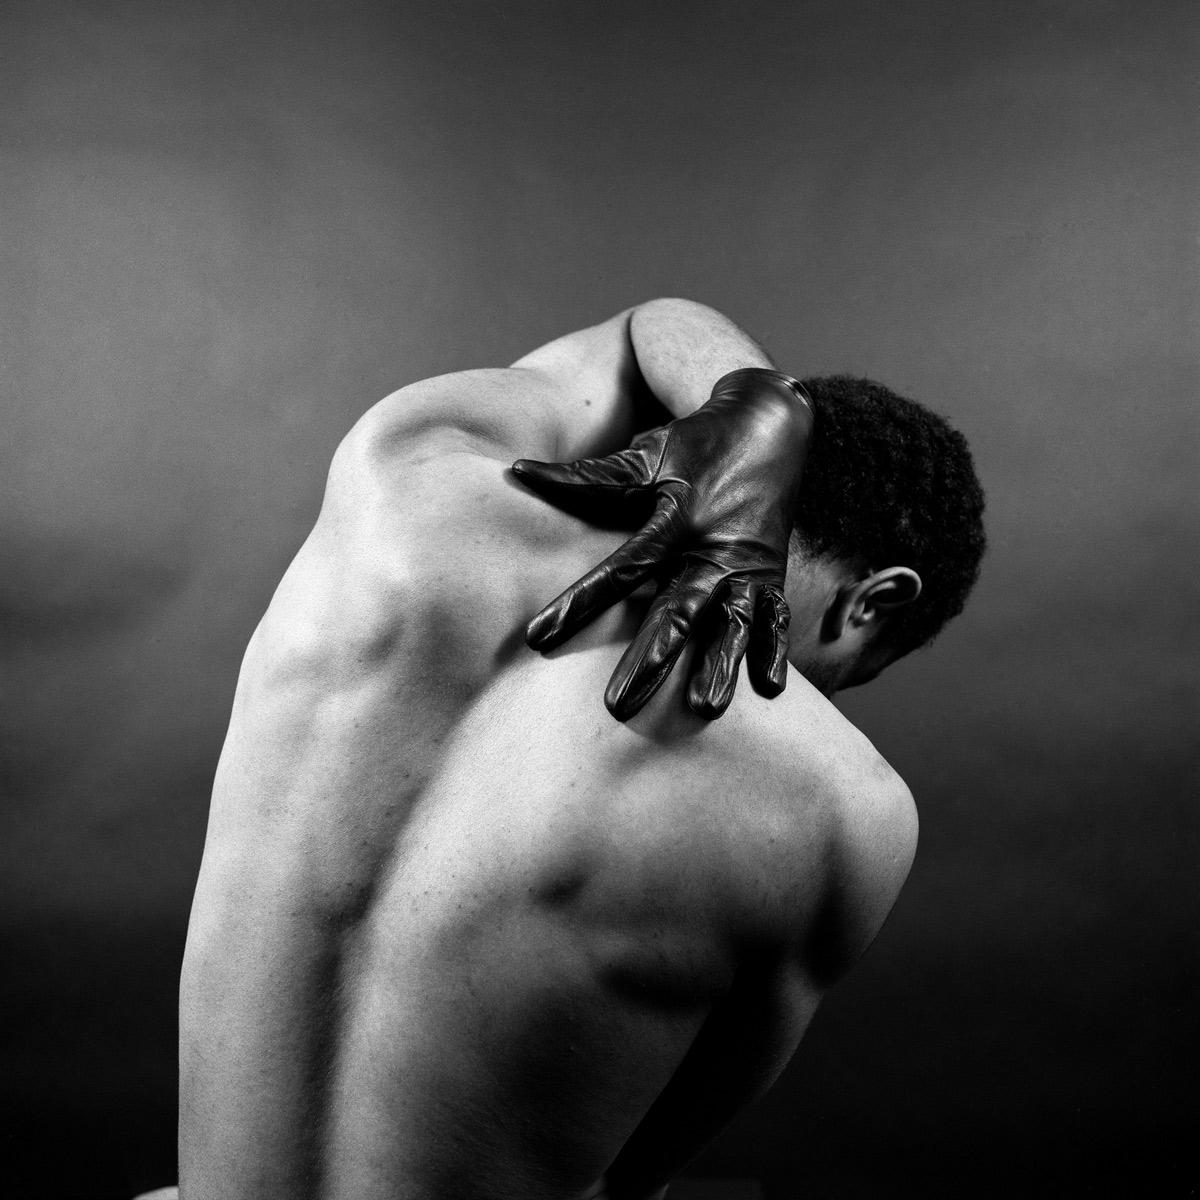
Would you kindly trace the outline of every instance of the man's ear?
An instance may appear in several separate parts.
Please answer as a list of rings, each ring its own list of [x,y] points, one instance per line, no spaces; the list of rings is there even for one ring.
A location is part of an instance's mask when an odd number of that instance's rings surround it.
[[[875,572],[841,589],[837,598],[826,615],[826,634],[836,638],[850,632],[868,633],[891,613],[917,599],[922,589],[922,583],[918,574],[909,567],[896,566]]]
[[[859,582],[853,590],[854,594],[848,616],[850,623],[862,626],[880,622],[894,611],[916,600],[922,589],[922,581],[915,571],[908,567],[894,566],[874,573]]]

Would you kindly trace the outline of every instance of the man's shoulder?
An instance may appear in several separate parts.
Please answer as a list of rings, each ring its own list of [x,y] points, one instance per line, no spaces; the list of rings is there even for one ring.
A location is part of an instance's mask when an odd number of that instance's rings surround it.
[[[919,833],[917,810],[912,793],[898,773],[858,729],[842,717],[842,728],[825,763],[829,824],[827,893],[810,949],[812,970],[830,982],[847,972],[867,949],[887,918],[912,867]]]
[[[797,894],[813,899],[812,888],[816,889],[811,946],[806,939],[805,952],[815,976],[830,982],[850,968],[878,932],[897,898],[914,858],[918,833],[917,811],[910,789],[867,737],[802,677],[791,674],[787,691],[775,701],[757,701],[755,726],[741,739],[747,760],[770,761],[771,767],[754,767],[786,852],[778,868]]]
[[[712,903],[725,910],[748,936],[800,946],[807,931],[829,906],[857,914],[875,930],[893,901],[916,846],[915,809],[908,789],[867,738],[801,676],[791,672],[785,693],[769,701],[754,693],[744,667],[735,700],[722,719],[706,723],[687,710],[683,695],[688,664],[687,651],[658,697],[628,724],[644,746],[641,771],[634,777],[639,803],[622,824],[623,836],[645,824],[655,835],[645,843],[664,872],[686,890],[700,882]],[[845,958],[863,931],[841,919]],[[641,840],[629,839],[630,852],[641,852]]]
[[[447,581],[469,561],[472,578],[484,583],[491,562],[511,564],[514,544],[542,550],[562,541],[566,525],[561,515],[523,486],[508,469],[516,457],[553,454],[555,388],[531,371],[509,368],[461,372],[420,381],[394,392],[365,413],[339,445],[329,470],[316,536],[335,557],[354,551],[395,564],[401,576],[421,572],[423,589]]]
[[[380,403],[344,438],[333,457],[319,518],[289,574],[304,579],[304,587],[283,587],[276,599],[289,601],[292,617],[320,608],[322,638],[385,645],[415,661],[427,655],[447,667],[453,657],[477,676],[519,627],[588,565],[575,561],[590,552],[601,558],[611,547],[597,543],[597,535],[527,490],[508,470],[512,459],[498,449],[485,416],[476,421],[446,417],[456,400],[438,400],[438,394],[473,397],[506,389],[515,408],[525,393],[520,371],[501,369],[425,381]],[[363,660],[380,661],[375,652]]]
[[[488,368],[459,371],[416,381],[394,391],[367,410],[347,436],[344,446],[368,452],[378,467],[436,456],[444,449],[454,450],[466,447],[476,454],[508,460],[518,456],[553,452],[559,428],[558,412],[565,400],[559,383],[541,372],[510,368]]]
[[[817,791],[825,808],[837,816],[844,836],[867,830],[876,819],[893,818],[913,809],[912,798],[902,779],[863,732],[796,670],[789,668],[787,689],[776,699],[768,702],[755,698],[744,728],[737,731],[740,738],[746,741],[748,754],[768,757],[776,766],[776,786],[788,786],[806,794]],[[744,680],[745,692],[750,693],[749,680]]]
[[[636,406],[644,401],[635,371],[596,353],[573,358],[548,348],[530,354],[511,367],[472,369],[431,377],[405,385],[376,403],[364,414],[346,440],[349,445],[373,447],[380,463],[399,463],[467,445],[476,454],[509,462],[519,458],[559,461],[606,454],[625,447],[635,432]],[[610,331],[604,344],[615,340]],[[577,339],[560,339],[566,345]]]

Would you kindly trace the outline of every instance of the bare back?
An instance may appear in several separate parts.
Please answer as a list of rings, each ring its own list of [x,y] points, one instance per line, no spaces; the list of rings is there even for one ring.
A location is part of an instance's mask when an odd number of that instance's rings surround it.
[[[181,1187],[183,1196],[576,1198],[666,1177],[698,1148],[687,1139],[715,1131],[782,1069],[827,984],[857,957],[887,912],[912,857],[907,793],[863,738],[799,675],[770,703],[743,685],[727,715],[711,725],[686,711],[679,669],[646,711],[622,726],[602,706],[603,686],[641,615],[636,601],[620,606],[551,657],[524,647],[522,627],[541,605],[622,541],[622,535],[589,528],[525,492],[469,428],[412,437],[385,412],[348,437],[336,458],[320,521],[285,577],[246,654],[218,776],[185,962],[181,1008]],[[473,392],[530,388],[523,371],[465,373],[421,386]],[[715,1082],[724,1104],[705,1106],[695,1081]]]

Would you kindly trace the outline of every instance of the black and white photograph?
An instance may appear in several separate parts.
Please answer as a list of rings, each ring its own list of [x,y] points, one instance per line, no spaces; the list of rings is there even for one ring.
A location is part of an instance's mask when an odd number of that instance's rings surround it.
[[[1200,828],[1200,2],[1177,0],[0,0],[0,1194],[42,1200],[835,1200],[1195,1197],[1199,1194]]]

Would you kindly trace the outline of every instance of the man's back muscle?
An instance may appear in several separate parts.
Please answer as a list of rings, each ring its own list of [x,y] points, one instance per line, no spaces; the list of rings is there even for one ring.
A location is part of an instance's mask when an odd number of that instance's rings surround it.
[[[465,1196],[571,1196],[598,1180],[672,1078],[725,1070],[725,1090],[750,1096],[782,1066],[827,979],[882,918],[837,871],[848,797],[895,790],[871,750],[802,679],[773,704],[742,691],[725,719],[708,726],[685,710],[675,681],[631,724],[615,724],[601,703],[604,683],[637,620],[636,605],[622,606],[548,660],[528,652],[520,630],[544,600],[620,542],[549,508],[513,484],[478,432],[438,428],[415,435],[384,415],[350,437],[338,456],[320,523],[286,577],[247,653],[217,785],[183,988],[183,1183],[186,1194]],[[513,387],[510,373],[483,372],[440,382],[469,394]],[[664,1143],[678,1124],[669,1087],[642,1129]],[[767,1013],[774,1027],[747,1034],[739,1010]],[[725,1042],[753,1037],[731,1067]]]

